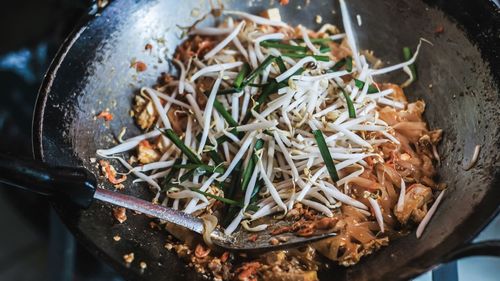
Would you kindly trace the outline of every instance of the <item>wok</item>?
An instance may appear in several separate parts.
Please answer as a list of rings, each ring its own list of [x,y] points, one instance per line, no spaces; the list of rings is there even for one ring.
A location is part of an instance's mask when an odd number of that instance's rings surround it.
[[[394,241],[387,247],[363,259],[358,265],[348,268],[333,267],[327,272],[321,272],[319,277],[335,276],[340,280],[402,280],[410,278],[451,259],[472,254],[499,254],[500,245],[495,242],[478,245],[467,244],[497,212],[500,199],[500,113],[499,109],[500,55],[500,20],[498,8],[491,1],[432,1],[390,0],[372,1],[350,0],[348,4],[353,19],[358,13],[362,18],[362,27],[354,24],[361,47],[372,49],[384,62],[400,62],[402,46],[416,46],[420,37],[430,40],[434,46],[424,46],[418,59],[419,81],[406,90],[410,100],[423,99],[428,103],[425,115],[431,128],[442,128],[445,136],[439,148],[442,159],[439,169],[440,180],[448,185],[448,192],[421,239],[417,240],[414,234]],[[103,9],[94,9],[64,43],[50,67],[40,90],[33,123],[33,137],[35,157],[51,164],[65,166],[84,166],[97,175],[98,167],[91,161],[97,149],[112,146],[122,127],[127,127],[127,137],[140,133],[129,114],[133,93],[143,85],[153,85],[161,72],[177,72],[169,60],[180,40],[181,30],[176,26],[188,26],[210,8],[207,1],[186,1],[160,0],[150,1],[122,0],[113,2]],[[129,280],[199,280],[199,276],[172,253],[164,249],[165,233],[153,230],[148,226],[149,218],[132,214],[124,224],[117,224],[112,217],[110,207],[95,202],[88,210],[80,211],[62,202],[54,202],[54,207],[79,241],[88,247],[91,252],[111,264]],[[314,16],[321,15],[324,22],[330,22],[342,28],[338,3],[330,0],[314,0],[308,5],[303,1],[293,1],[287,6],[280,8],[283,19],[293,25],[302,24],[312,28],[319,28]],[[269,7],[268,1],[226,1],[226,7],[257,13]],[[146,188],[127,183],[125,193],[144,198],[152,196]],[[107,127],[101,120],[96,121],[93,116],[108,107],[115,118]],[[480,158],[473,169],[464,171],[476,144],[481,144]],[[134,59],[144,61],[149,68],[139,74],[129,66]],[[128,268],[121,257],[130,252],[135,252],[136,261]],[[141,274],[138,261],[146,261],[149,267]],[[434,32],[439,25],[445,29],[440,35]],[[115,234],[123,237],[119,243],[112,240]],[[154,45],[152,51],[144,50],[147,43]],[[101,187],[111,189],[110,184],[100,181]],[[391,78],[401,82],[403,78],[396,75]]]

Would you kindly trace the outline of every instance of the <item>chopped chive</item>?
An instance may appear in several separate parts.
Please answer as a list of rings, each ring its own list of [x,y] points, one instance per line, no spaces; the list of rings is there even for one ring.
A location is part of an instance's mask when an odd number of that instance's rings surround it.
[[[291,44],[285,44],[273,41],[263,41],[259,44],[263,47],[268,48],[274,48],[279,49],[292,51],[299,52],[305,52],[308,50],[307,47],[290,45]]]
[[[270,64],[274,61],[276,57],[271,55],[270,55],[255,69],[244,79],[243,84],[244,85],[246,85],[250,83]]]
[[[220,156],[217,151],[218,150],[212,149],[214,150],[209,150],[208,153],[211,159],[217,164],[223,163],[224,161]]]
[[[331,51],[331,48],[327,46],[322,46],[322,48],[321,46],[319,50],[320,52],[321,53],[325,53]]]
[[[349,117],[352,118],[356,118],[356,114],[355,110],[354,105],[349,95],[343,90],[341,90],[346,100],[346,101],[348,108]]]
[[[329,38],[310,38],[310,41],[313,43],[317,43],[319,44],[324,43],[328,43],[333,41]],[[299,41],[303,42],[303,39],[301,38],[297,38],[299,39],[292,39],[295,41]]]
[[[289,53],[282,53],[282,56],[284,56],[292,58],[302,58],[310,56],[314,58],[319,61],[322,61],[327,62],[331,59],[327,56],[315,55],[307,54]]]
[[[202,191],[198,189],[192,188],[191,190],[195,192],[199,193],[205,196],[210,197],[217,200],[229,205],[237,206],[243,208],[244,206],[242,202],[237,201],[230,199],[222,197],[206,192]],[[258,210],[258,206],[251,204],[253,205],[248,205],[247,209],[251,211],[256,211]]]
[[[319,148],[320,152],[328,171],[331,178],[334,182],[334,183],[338,181],[339,177],[335,166],[329,150],[322,132],[319,130],[314,130],[313,133]]]
[[[403,55],[405,60],[410,60],[412,57],[412,52],[410,48],[408,47],[404,47],[403,50]],[[414,63],[410,65],[409,66],[409,67],[413,77],[413,80],[411,81],[416,81],[417,79],[417,72],[415,64]]]
[[[240,71],[236,77],[234,81],[234,85],[237,89],[241,88],[242,83],[244,79],[248,74],[250,71],[250,66],[248,63],[244,63]]]
[[[171,187],[169,186],[168,186],[175,175],[179,170],[178,168],[172,167],[169,172],[164,178],[163,181],[163,185],[164,187],[162,191],[165,191]],[[174,166],[180,164],[182,161],[182,157],[180,157],[176,159],[174,163]]]
[[[346,60],[346,69],[348,72],[352,72],[353,64],[352,65],[353,60],[352,62],[352,57],[347,57]]]
[[[285,72],[287,69],[281,56],[279,56],[276,58],[276,62],[279,68],[281,73]]]
[[[370,94],[377,93],[380,91],[374,86],[376,85],[370,84],[368,88],[368,93]],[[355,86],[360,89],[362,89],[364,87],[365,83],[363,81],[356,79],[354,79],[355,83]]]
[[[336,72],[334,71],[339,71],[344,65],[345,67],[346,62],[347,62],[346,58],[344,58],[335,63],[333,67],[331,68],[330,69],[330,70]]]
[[[228,88],[230,89],[225,89],[217,92],[217,95],[224,95],[236,93],[241,91],[241,89],[233,88]]]
[[[196,169],[192,169],[190,170],[189,170],[184,174],[180,177],[179,182],[181,183],[187,180],[192,176],[193,176],[194,173]]]
[[[254,149],[252,156],[249,160],[247,166],[244,171],[243,173],[243,177],[242,184],[241,186],[242,190],[246,190],[250,181],[251,176],[253,173],[258,160],[256,153],[256,151],[257,151],[263,148],[264,141],[262,139],[258,139],[255,144]]]
[[[232,116],[224,107],[219,101],[215,100],[214,101],[214,107],[221,115],[231,127],[235,127],[239,125],[232,117]]]
[[[207,152],[212,160],[217,164],[223,163],[224,161],[220,156],[217,151],[216,147],[214,148],[207,151]],[[201,133],[199,133],[196,137],[199,142],[201,139]],[[205,145],[205,149],[207,146],[208,145]]]
[[[255,87],[264,87],[270,83],[261,84],[257,84],[251,83],[249,84],[248,85],[248,86]]]
[[[178,164],[173,166],[175,168],[181,169],[196,170],[200,172],[204,172],[215,173],[223,174],[225,172],[225,168],[222,166],[213,166],[202,164]]]
[[[200,159],[198,157],[190,148],[185,145],[175,133],[172,129],[167,129],[163,131],[162,131],[164,135],[172,141],[182,152],[191,162],[200,164],[202,163]]]

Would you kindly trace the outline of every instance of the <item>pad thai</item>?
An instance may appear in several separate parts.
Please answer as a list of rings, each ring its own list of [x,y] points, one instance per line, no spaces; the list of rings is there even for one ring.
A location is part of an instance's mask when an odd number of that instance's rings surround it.
[[[312,236],[319,232],[336,232],[337,236],[313,243],[305,248],[271,252],[257,257],[245,257],[211,248],[210,235],[204,235],[202,242],[189,238],[182,229],[167,224],[166,229],[181,241],[167,243],[166,247],[174,250],[200,272],[219,280],[317,280],[316,272],[326,265],[325,258],[344,266],[354,265],[364,256],[369,254],[418,226],[417,237],[421,234],[443,195],[444,185],[435,182],[436,168],[439,158],[436,147],[441,138],[441,130],[430,130],[422,116],[425,108],[424,100],[409,102],[402,89],[418,79],[415,65],[422,39],[413,53],[405,47],[405,61],[387,67],[369,51],[361,50],[357,44],[345,2],[340,0],[344,33],[335,26],[326,23],[317,32],[300,25],[294,28],[283,22],[275,8],[259,15],[221,9],[213,13],[221,22],[214,27],[199,27],[200,22],[186,30],[187,37],[178,48],[172,60],[179,75],[163,74],[154,87],[143,87],[135,97],[132,109],[133,117],[144,133],[126,140],[114,147],[98,150],[104,174],[114,186],[121,189],[128,174],[134,175],[134,182],[145,182],[155,194],[152,201],[203,218],[207,233],[216,227],[222,228],[226,234],[242,231],[252,232],[256,238],[263,229],[271,230],[274,237],[268,243],[281,244],[280,234],[291,233],[301,236]],[[381,75],[401,70],[409,76],[402,85],[380,81]],[[107,159],[117,159],[127,171],[119,174]],[[275,227],[267,218],[290,221],[290,227]]]

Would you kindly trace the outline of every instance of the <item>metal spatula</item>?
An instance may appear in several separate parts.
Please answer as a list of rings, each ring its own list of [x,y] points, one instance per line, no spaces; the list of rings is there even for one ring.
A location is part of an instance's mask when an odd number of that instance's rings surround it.
[[[68,201],[82,208],[88,208],[95,199],[142,213],[186,228],[199,234],[203,234],[203,223],[201,219],[177,210],[154,204],[138,198],[99,188],[95,177],[91,172],[84,168],[60,167],[50,166],[44,163],[31,160],[21,160],[0,154],[0,182],[21,188],[60,200]],[[300,237],[290,233],[280,235],[280,244],[270,244],[271,230],[265,230],[257,233],[240,230],[231,235],[225,235],[222,229],[216,228],[211,234],[214,243],[223,248],[234,251],[259,252],[279,249],[280,248],[295,247],[335,235],[335,233],[329,233],[308,237]],[[276,221],[281,226],[286,226],[287,222],[283,221]],[[255,240],[254,234],[258,234]]]

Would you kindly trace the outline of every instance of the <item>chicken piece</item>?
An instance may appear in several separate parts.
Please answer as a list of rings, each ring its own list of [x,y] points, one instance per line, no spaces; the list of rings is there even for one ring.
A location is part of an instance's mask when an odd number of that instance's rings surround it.
[[[142,140],[139,144],[137,148],[137,156],[139,163],[144,164],[146,164],[158,161],[160,157],[160,155],[151,145],[147,140]]]
[[[149,100],[140,95],[136,95],[134,99],[133,111],[135,116],[136,122],[139,126],[143,130],[151,127],[156,120],[157,116],[153,103]]]
[[[405,225],[410,219],[417,223],[421,221],[425,215],[427,211],[427,205],[432,199],[432,190],[428,187],[421,184],[412,184],[408,189],[405,195],[404,207],[401,213],[394,209],[394,213],[398,220],[398,221]]]

